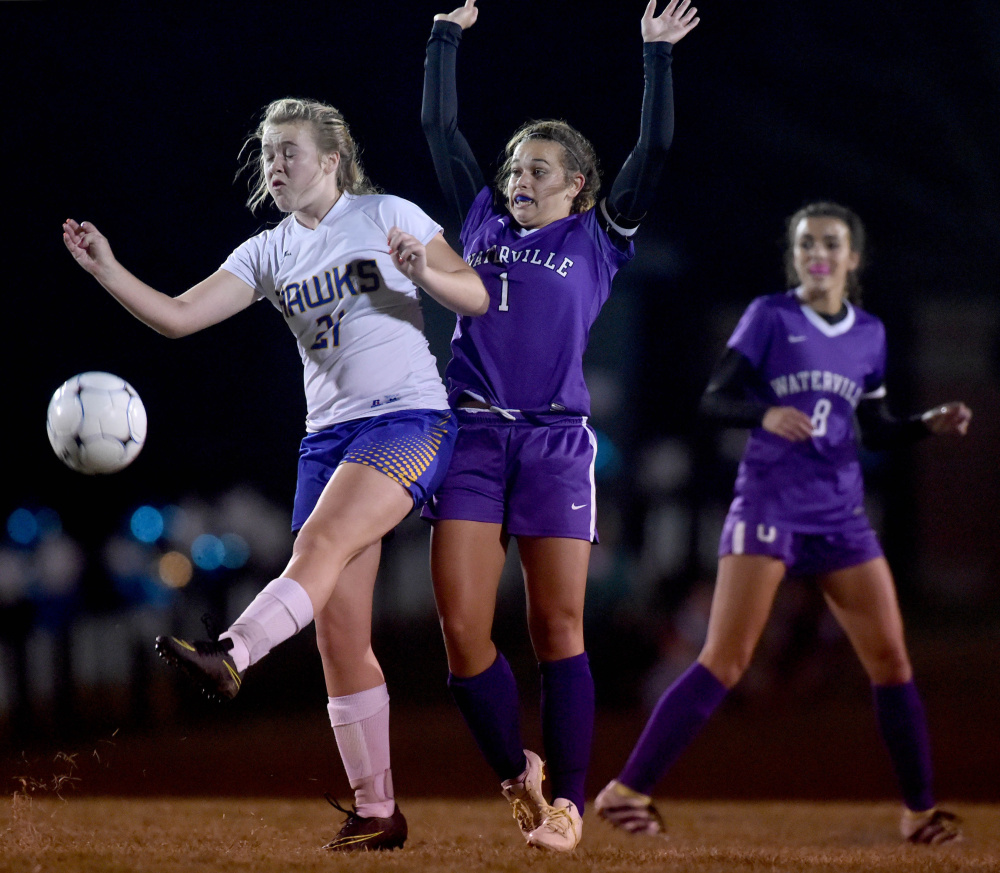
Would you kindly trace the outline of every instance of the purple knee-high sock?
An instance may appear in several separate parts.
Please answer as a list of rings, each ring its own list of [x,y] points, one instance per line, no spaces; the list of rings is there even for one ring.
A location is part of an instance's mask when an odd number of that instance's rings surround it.
[[[913,680],[901,684],[872,686],[877,720],[880,733],[889,753],[906,806],[913,811],[924,811],[934,806],[929,733],[924,708]]]
[[[661,696],[628,760],[618,777],[619,782],[643,794],[650,795],[655,786],[694,738],[728,693],[728,689],[701,663],[696,661]]]
[[[574,803],[582,815],[584,808],[585,781],[592,745],[595,705],[595,690],[586,652],[579,655],[559,660],[539,663],[541,683],[541,716],[547,768],[550,780],[552,798],[566,798]]]
[[[502,782],[522,774],[526,766],[519,724],[520,710],[516,681],[508,663],[498,650],[495,662],[482,673],[466,678],[457,677],[449,673],[448,687],[476,742],[488,762]]]

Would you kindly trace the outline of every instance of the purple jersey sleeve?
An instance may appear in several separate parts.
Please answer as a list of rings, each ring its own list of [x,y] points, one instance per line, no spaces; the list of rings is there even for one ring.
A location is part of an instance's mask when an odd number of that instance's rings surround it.
[[[727,345],[744,355],[755,368],[759,367],[766,354],[770,340],[771,321],[769,315],[772,310],[767,304],[768,298],[760,297],[752,301],[740,319]]]
[[[499,223],[503,221],[503,216],[494,211],[492,204],[493,198],[492,190],[488,187],[484,187],[477,195],[466,216],[460,235],[463,251],[468,250],[470,243],[486,222],[494,219]]]

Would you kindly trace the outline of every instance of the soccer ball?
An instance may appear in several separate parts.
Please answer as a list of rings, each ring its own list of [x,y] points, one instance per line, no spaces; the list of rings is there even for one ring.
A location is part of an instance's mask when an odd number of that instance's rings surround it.
[[[141,397],[125,379],[106,372],[90,371],[73,376],[57,389],[50,400],[47,415],[47,431],[50,442],[57,456],[71,469],[88,475],[113,473],[122,470],[134,460],[142,449],[147,434],[147,416]]]

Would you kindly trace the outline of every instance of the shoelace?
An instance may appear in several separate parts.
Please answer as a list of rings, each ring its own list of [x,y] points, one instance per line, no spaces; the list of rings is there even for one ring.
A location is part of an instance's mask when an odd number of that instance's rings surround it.
[[[548,827],[562,835],[566,834],[573,829],[573,821],[568,808],[558,808],[552,810],[542,825]]]
[[[221,632],[220,627],[218,622],[212,614],[206,612],[201,617],[201,621],[206,631],[207,638],[211,640],[216,640]]]
[[[211,613],[204,613],[200,618],[206,632],[207,640],[203,641],[195,641],[193,645],[199,654],[211,656],[216,655],[223,656],[234,647],[231,640],[218,640],[219,635],[222,631],[218,622]]]
[[[526,803],[519,798],[515,798],[511,800],[513,816],[522,830],[530,829],[533,824],[533,816]]]
[[[324,797],[330,805],[346,816],[346,820],[345,823],[354,819],[361,818],[356,811],[356,807],[351,810],[348,810],[341,806],[337,800],[332,795],[327,792]]]

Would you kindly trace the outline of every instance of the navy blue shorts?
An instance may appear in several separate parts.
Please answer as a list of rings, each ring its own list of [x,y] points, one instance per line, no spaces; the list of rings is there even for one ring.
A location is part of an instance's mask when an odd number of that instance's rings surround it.
[[[597,542],[596,521],[596,492],[594,471],[598,439],[584,416],[546,416],[545,425],[518,418],[512,421],[496,413],[456,409],[460,427],[447,478],[421,512],[429,520],[456,519],[502,524],[511,536],[564,537]]]
[[[450,410],[421,410],[391,412],[334,425],[319,432],[307,434],[300,443],[296,493],[293,506],[292,530],[297,531],[310,515],[328,481],[341,463],[355,463],[373,467],[398,483],[410,493],[416,507],[424,504],[440,484],[448,468],[455,442],[457,427],[454,415]]]
[[[790,575],[799,576],[820,575],[860,564],[882,556],[883,552],[876,535],[868,524],[849,526],[837,532],[825,533],[805,533],[789,530],[780,526],[743,518],[739,513],[730,512],[726,518],[719,546],[719,556],[734,555],[762,555],[776,558],[784,563]]]

